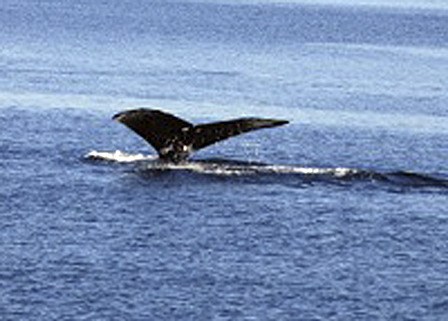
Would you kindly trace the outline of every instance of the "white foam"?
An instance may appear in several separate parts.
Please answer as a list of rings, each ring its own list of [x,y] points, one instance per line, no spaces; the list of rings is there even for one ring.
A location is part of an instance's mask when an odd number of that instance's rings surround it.
[[[360,172],[356,169],[344,168],[340,167],[336,168],[319,168],[296,166],[280,165],[238,164],[214,162],[196,161],[189,161],[178,164],[159,162],[156,155],[132,154],[123,152],[118,150],[114,152],[98,151],[94,150],[85,155],[85,158],[95,160],[122,163],[129,163],[145,161],[144,165],[147,170],[169,170],[186,171],[208,175],[227,176],[247,176],[260,174],[264,175],[275,174],[286,175],[290,174],[305,175],[327,175],[340,178]]]
[[[166,164],[156,163],[148,164],[148,169],[156,169],[181,170],[204,174],[226,176],[244,176],[260,174],[276,174],[285,175],[289,174],[306,175],[328,175],[338,177],[344,177],[358,173],[358,170],[347,168],[317,168],[294,166],[272,165],[240,165],[199,162],[188,162],[180,164]]]
[[[269,166],[266,166],[265,169],[274,173],[287,174],[293,174],[316,175],[333,175],[339,177],[343,177],[347,175],[354,174],[358,172],[357,170],[348,168],[314,168],[310,167],[290,166],[273,165]]]
[[[157,157],[153,155],[135,154],[131,154],[122,152],[118,150],[114,152],[100,152],[94,150],[83,156],[88,159],[98,160],[111,161],[122,163],[130,163],[140,161],[151,160],[155,160]]]

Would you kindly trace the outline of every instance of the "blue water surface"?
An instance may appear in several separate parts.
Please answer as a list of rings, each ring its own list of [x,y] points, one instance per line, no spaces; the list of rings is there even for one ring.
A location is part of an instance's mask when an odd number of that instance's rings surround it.
[[[448,11],[423,8],[307,5],[258,2],[244,3],[173,1],[70,1],[4,0],[0,6],[0,234],[0,320],[448,320],[448,202]],[[199,151],[185,164],[166,166],[157,162],[154,149],[126,128],[110,119],[118,111],[138,107],[159,108],[196,123],[248,116],[289,119],[290,125],[248,134]]]

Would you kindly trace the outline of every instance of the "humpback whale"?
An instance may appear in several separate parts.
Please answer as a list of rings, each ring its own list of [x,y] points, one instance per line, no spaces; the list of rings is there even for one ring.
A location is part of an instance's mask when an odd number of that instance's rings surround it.
[[[154,109],[140,108],[125,111],[115,114],[112,119],[124,124],[148,142],[157,152],[161,160],[177,163],[181,162],[187,159],[193,152],[228,138],[252,131],[264,128],[269,128],[284,125],[289,122],[285,120],[268,119],[249,117],[196,125],[163,111]]]

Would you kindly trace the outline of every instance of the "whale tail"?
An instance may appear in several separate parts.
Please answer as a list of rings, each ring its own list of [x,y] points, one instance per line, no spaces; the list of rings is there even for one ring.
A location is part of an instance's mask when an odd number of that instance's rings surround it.
[[[247,132],[264,128],[269,128],[284,125],[289,121],[272,119],[252,118],[242,118],[225,121],[204,124],[194,125],[171,114],[158,110],[140,108],[119,113],[113,116],[113,119],[121,122],[147,141],[158,153],[160,158],[168,161],[177,162],[185,160],[193,152],[225,139]]]

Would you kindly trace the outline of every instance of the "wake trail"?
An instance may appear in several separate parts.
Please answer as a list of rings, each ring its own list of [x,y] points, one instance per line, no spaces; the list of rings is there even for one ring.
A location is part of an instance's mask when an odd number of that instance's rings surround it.
[[[387,172],[376,171],[343,167],[310,167],[295,165],[279,165],[218,159],[192,160],[179,163],[161,162],[156,155],[133,154],[119,151],[112,152],[102,151],[92,151],[84,155],[84,159],[90,161],[123,164],[133,164],[138,165],[138,169],[145,172],[185,172],[222,177],[275,178],[277,182],[291,178],[298,178],[305,183],[321,182],[338,183],[355,182],[378,183],[403,187],[435,187],[448,189],[448,178],[441,175],[416,173],[402,170]]]

